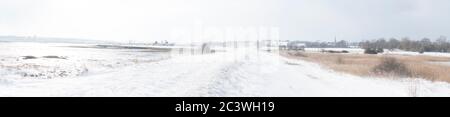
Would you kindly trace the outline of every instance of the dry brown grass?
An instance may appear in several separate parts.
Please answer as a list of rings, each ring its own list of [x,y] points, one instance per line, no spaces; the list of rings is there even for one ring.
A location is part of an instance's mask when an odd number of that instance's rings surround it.
[[[443,81],[450,82],[450,66],[431,63],[432,62],[450,62],[450,57],[420,56],[396,55],[377,55],[355,54],[344,54],[322,53],[301,53],[302,56],[295,56],[299,53],[285,52],[281,52],[282,56],[290,58],[299,59],[318,63],[322,65],[330,68],[336,71],[348,73],[360,76],[372,76],[385,77],[374,73],[373,70],[376,66],[380,64],[382,59],[386,57],[392,57],[405,64],[408,69],[412,74],[412,77],[428,79],[434,81]]]

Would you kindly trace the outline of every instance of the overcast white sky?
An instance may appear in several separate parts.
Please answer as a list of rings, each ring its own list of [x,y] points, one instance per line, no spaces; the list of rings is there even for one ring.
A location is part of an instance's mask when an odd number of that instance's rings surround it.
[[[168,38],[171,29],[181,27],[192,27],[196,21],[201,21],[204,26],[223,27],[243,26],[250,27],[268,26],[279,27],[281,39],[298,40],[322,41],[333,40],[336,35],[338,39],[353,40],[371,39],[383,37],[402,37],[421,38],[425,37],[436,38],[442,35],[450,36],[450,0],[445,0],[0,0],[0,35],[55,37],[82,38],[105,40],[122,41],[134,40],[145,41],[163,40]]]

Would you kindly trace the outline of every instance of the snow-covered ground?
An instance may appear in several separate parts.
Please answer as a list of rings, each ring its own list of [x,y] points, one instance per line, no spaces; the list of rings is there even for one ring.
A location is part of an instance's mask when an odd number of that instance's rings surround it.
[[[434,52],[426,52],[421,54],[418,52],[403,51],[401,50],[395,50],[393,51],[385,51],[385,54],[390,54],[405,55],[415,56],[420,55],[432,56],[443,57],[450,57],[450,53]]]
[[[168,58],[162,54],[158,53],[141,52],[145,50],[133,49],[109,49],[95,48],[95,45],[78,44],[38,43],[0,43],[0,78],[6,78],[10,79],[15,78],[38,78],[43,79],[73,77],[82,75],[105,72],[109,71],[113,69],[136,64],[143,62],[149,62]]]
[[[431,82],[423,80],[395,80],[376,78],[363,78],[336,72],[322,67],[316,64],[299,60],[294,60],[280,57],[276,54],[252,49],[232,49],[228,51],[202,55],[175,55],[168,59],[159,59],[159,61],[139,62],[96,72],[88,71],[82,75],[71,76],[67,78],[53,78],[49,79],[29,78],[11,78],[7,75],[0,75],[0,96],[273,96],[277,97],[282,96],[450,96],[450,84],[441,82]],[[121,62],[127,62],[130,57],[140,60],[147,58],[156,58],[153,56],[136,56],[142,54],[150,54],[135,51],[130,52],[123,50],[96,49],[82,50],[84,48],[71,48],[75,50],[57,49],[53,48],[45,51],[55,50],[62,51],[58,56],[66,56],[76,65],[86,64],[91,66],[91,63],[84,63],[84,57],[91,58],[107,57],[98,61],[110,63],[106,61]],[[12,51],[17,49],[2,46],[0,59],[8,59],[4,64],[14,64],[8,58],[29,55],[11,52],[4,53],[5,49]],[[43,54],[32,54],[36,56],[45,56],[50,53]],[[91,70],[103,65],[87,67]],[[70,63],[64,67],[76,67]],[[0,71],[9,74],[10,71]],[[47,60],[42,60],[45,65]],[[107,55],[96,55],[102,53]],[[60,62],[51,62],[55,64]]]

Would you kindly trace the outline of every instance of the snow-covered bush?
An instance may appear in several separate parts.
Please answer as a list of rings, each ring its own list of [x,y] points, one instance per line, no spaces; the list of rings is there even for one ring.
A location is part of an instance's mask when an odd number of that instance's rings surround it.
[[[374,68],[373,70],[376,74],[381,75],[387,75],[405,77],[411,77],[412,75],[412,74],[408,68],[407,68],[405,64],[399,61],[395,58],[391,57],[384,57],[386,58],[382,58],[381,63]]]

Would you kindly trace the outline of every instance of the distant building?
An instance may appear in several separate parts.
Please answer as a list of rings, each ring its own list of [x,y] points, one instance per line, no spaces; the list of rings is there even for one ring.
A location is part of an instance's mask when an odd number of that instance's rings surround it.
[[[288,48],[286,49],[291,50],[300,50],[304,51],[306,47],[306,43],[298,42],[292,42],[288,43]]]
[[[280,50],[284,50],[288,49],[289,41],[280,41],[278,44],[278,46]]]

